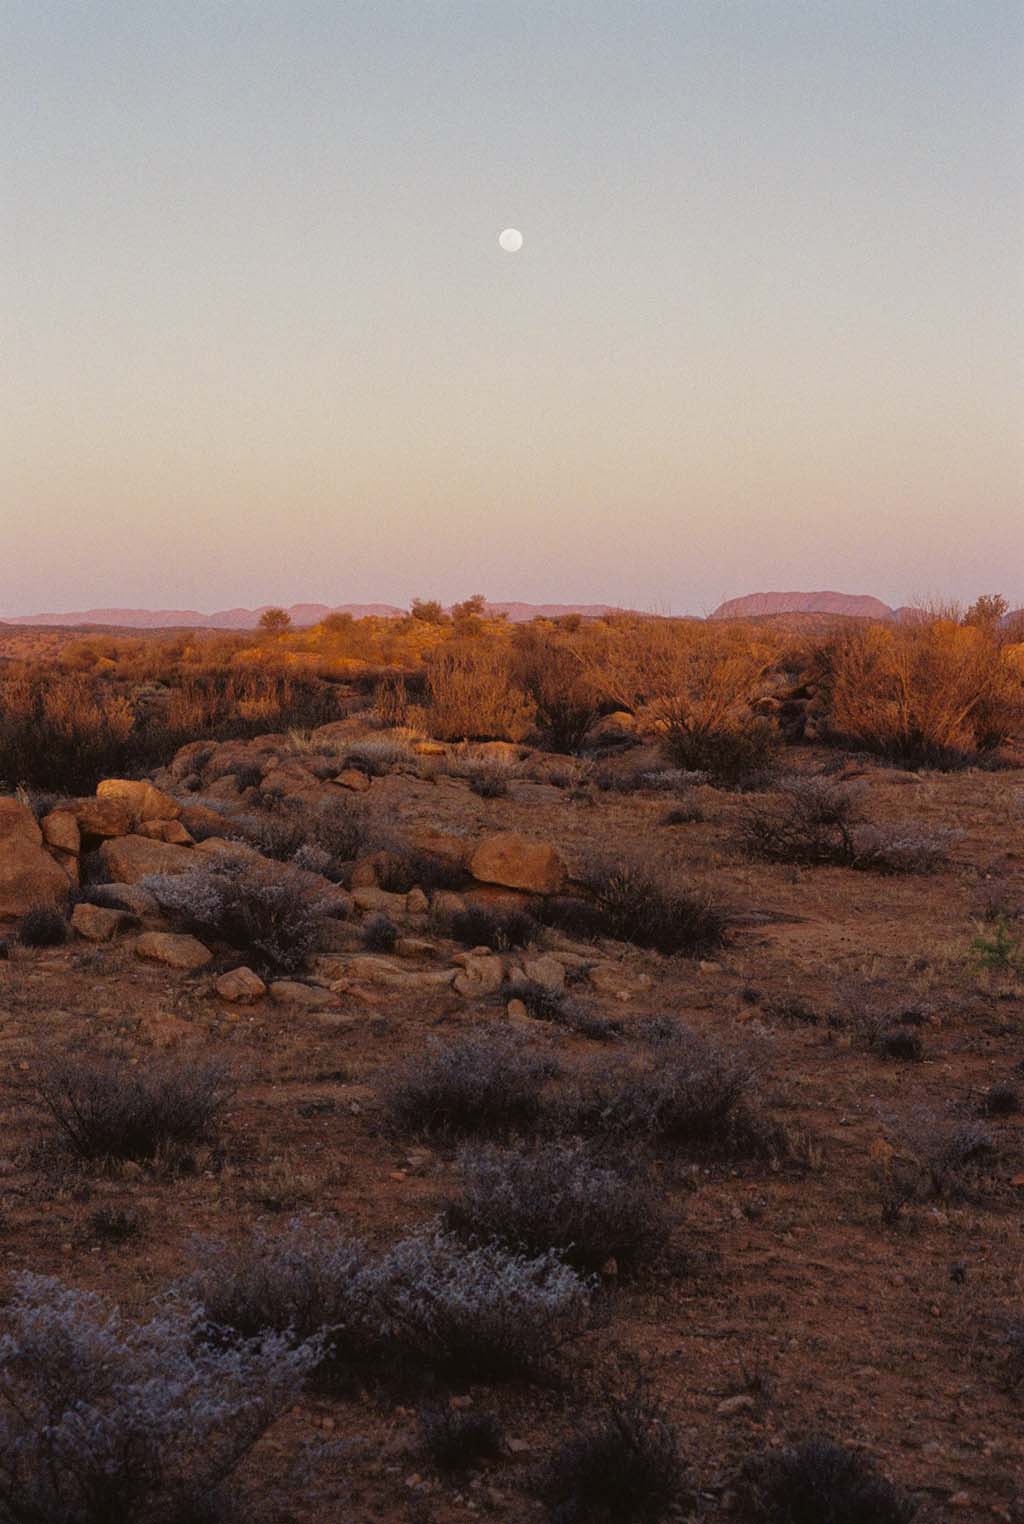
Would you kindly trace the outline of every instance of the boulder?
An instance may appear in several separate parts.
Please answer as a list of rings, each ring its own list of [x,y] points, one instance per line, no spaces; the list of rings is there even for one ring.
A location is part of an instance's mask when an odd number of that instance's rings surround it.
[[[334,784],[351,791],[359,793],[368,791],[371,786],[371,778],[363,771],[353,768],[346,768],[332,780]]]
[[[199,803],[185,804],[178,819],[181,825],[195,837],[215,835],[222,835],[227,822],[225,816]]]
[[[66,899],[71,885],[68,874],[50,855],[43,844],[43,835],[31,811],[16,798],[0,797],[0,917],[18,917],[37,906],[62,904]]]
[[[102,942],[110,940],[120,932],[136,926],[138,922],[137,917],[123,909],[109,908],[86,902],[75,905],[71,918],[71,926],[78,935],[89,941]]]
[[[351,896],[352,902],[359,910],[402,916],[406,911],[406,895],[396,894],[374,887],[365,888],[353,888]]]
[[[138,885],[123,883],[109,883],[90,886],[89,893],[91,901],[106,908],[126,910],[138,918],[159,916],[159,906],[154,896]]]
[[[97,786],[97,798],[119,800],[126,803],[136,821],[173,820],[180,815],[181,807],[177,800],[143,780],[106,779]]]
[[[538,984],[549,990],[561,990],[565,984],[565,966],[557,959],[549,954],[525,959],[523,967],[526,978],[533,983]]]
[[[69,807],[77,820],[81,835],[88,837],[111,838],[124,836],[132,832],[134,823],[133,812],[125,799],[88,797],[74,801]]]
[[[494,994],[500,989],[504,976],[504,967],[502,959],[495,955],[464,954],[458,956],[457,961],[462,964],[461,972],[456,974],[453,981],[454,989],[465,998],[479,998]]]
[[[161,820],[144,821],[140,823],[135,834],[151,839],[178,845],[188,846],[193,844],[193,838],[179,820]]]
[[[77,855],[81,848],[81,834],[76,817],[70,810],[58,809],[47,814],[40,823],[43,839],[47,846],[69,854]]]
[[[481,882],[543,894],[556,894],[563,888],[566,876],[565,864],[551,843],[530,839],[512,831],[486,837],[477,847],[470,860],[469,870],[473,878]]]
[[[148,876],[156,874],[179,874],[193,870],[199,862],[192,849],[135,835],[129,835],[104,841],[99,848],[99,855],[110,880],[135,885]]]
[[[192,971],[205,966],[212,960],[213,954],[199,941],[190,935],[152,931],[141,934],[135,945],[136,955],[141,958],[161,963],[178,970]]]
[[[258,1000],[268,992],[264,981],[252,970],[244,966],[230,971],[220,976],[214,983],[215,992],[224,1000],[230,1002],[250,1002]]]

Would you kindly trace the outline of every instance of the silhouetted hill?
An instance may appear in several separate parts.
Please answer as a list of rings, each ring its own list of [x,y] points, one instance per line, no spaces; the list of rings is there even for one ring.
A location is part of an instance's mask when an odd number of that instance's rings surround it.
[[[747,595],[729,600],[720,605],[709,617],[714,620],[757,617],[765,615],[799,613],[843,615],[878,620],[892,620],[895,611],[880,600],[869,595],[853,595],[829,591],[817,592],[764,592]]]

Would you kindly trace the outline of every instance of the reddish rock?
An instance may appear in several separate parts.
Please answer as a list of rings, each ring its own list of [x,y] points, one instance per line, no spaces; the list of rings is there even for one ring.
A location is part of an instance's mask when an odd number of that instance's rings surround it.
[[[180,814],[181,807],[177,800],[143,780],[106,779],[97,786],[97,798],[119,800],[125,803],[136,821],[164,820],[176,819]]]
[[[555,894],[562,889],[566,876],[565,864],[551,843],[529,839],[512,831],[485,838],[477,847],[470,860],[469,871],[478,881],[541,894]]]
[[[192,849],[135,835],[129,835],[104,841],[99,849],[99,854],[111,881],[134,884],[151,875],[158,874],[180,874],[194,869],[201,860],[196,858]]]
[[[17,799],[0,796],[0,916],[13,917],[22,915],[37,906],[59,904],[66,900],[70,887],[69,875],[49,854],[43,844],[42,832],[31,811]]]
[[[151,961],[156,961],[178,970],[193,971],[206,965],[212,960],[213,953],[194,937],[180,934],[152,931],[143,933],[135,943],[135,952],[138,957]]]

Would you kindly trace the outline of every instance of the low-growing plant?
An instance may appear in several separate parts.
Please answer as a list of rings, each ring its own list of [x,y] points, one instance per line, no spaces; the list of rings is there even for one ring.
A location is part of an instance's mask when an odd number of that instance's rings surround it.
[[[741,1475],[740,1490],[751,1524],[910,1524],[918,1512],[916,1503],[878,1472],[868,1460],[844,1446],[821,1438],[812,1438],[798,1445],[766,1453],[748,1462]]]
[[[562,1130],[582,1136],[611,1139],[635,1145],[646,1142],[667,1144],[683,1152],[712,1157],[769,1157],[787,1152],[785,1133],[763,1115],[757,1096],[754,1071],[745,1057],[722,1047],[681,1026],[670,1038],[656,1045],[656,1059],[641,1062],[632,1057],[603,1059],[586,1066],[559,1105]]]
[[[444,1475],[460,1477],[472,1471],[484,1460],[496,1459],[503,1454],[505,1445],[502,1426],[493,1412],[447,1407],[423,1409],[419,1415],[424,1447],[434,1467]]]
[[[712,784],[719,787],[744,790],[764,786],[779,769],[782,741],[777,728],[769,720],[753,718],[732,724],[711,727],[693,726],[684,717],[674,716],[669,720],[664,737],[665,748],[674,765],[689,771],[703,773]]]
[[[555,897],[545,905],[543,913],[546,922],[575,935],[604,936],[654,950],[663,954],[702,958],[718,950],[727,940],[731,915],[705,891],[665,882],[638,862],[593,860],[585,866],[580,878],[590,895],[589,901],[574,900]]]
[[[687,1465],[681,1453],[677,1435],[662,1407],[638,1394],[626,1400],[614,1401],[597,1420],[579,1428],[555,1453],[540,1472],[539,1492],[547,1505],[552,1524],[656,1524],[690,1498],[686,1477]]]
[[[447,1044],[433,1043],[426,1052],[408,1060],[385,1079],[384,1095],[393,1126],[418,1136],[502,1135],[524,1129],[536,1122],[542,1107],[542,1087],[558,1068],[550,1058],[531,1049],[517,1034],[497,1024]]]
[[[60,1142],[81,1161],[126,1160],[149,1163],[162,1156],[172,1162],[190,1149],[215,1142],[222,1116],[235,1091],[230,1067],[220,1058],[188,1059],[170,1055],[150,1058],[134,1065],[121,1057],[92,1058],[67,1054],[45,1058],[33,1080],[34,1096],[55,1125]]]
[[[863,813],[864,788],[860,785],[836,783],[824,777],[790,779],[781,786],[773,802],[748,806],[740,824],[739,841],[750,855],[769,861],[814,865],[833,865],[887,873],[924,873],[933,871],[947,859],[950,833],[928,830],[911,821],[882,826],[866,823]]]
[[[37,948],[50,947],[63,945],[67,938],[68,928],[66,918],[60,910],[52,906],[44,905],[32,908],[22,916],[17,928],[17,939],[23,946]]]
[[[556,1250],[565,1261],[583,1272],[597,1271],[611,1259],[625,1273],[648,1267],[666,1245],[669,1231],[662,1203],[650,1173],[620,1156],[613,1162],[595,1157],[578,1143],[548,1142],[520,1152],[489,1147],[466,1150],[460,1156],[461,1192],[447,1203],[444,1220],[450,1229],[475,1242],[497,1241],[527,1255]]]
[[[388,953],[393,950],[398,936],[398,928],[387,914],[375,914],[364,923],[363,930],[364,945],[368,951],[379,953]]]
[[[519,1376],[543,1368],[561,1345],[585,1328],[590,1308],[590,1286],[552,1252],[531,1257],[513,1253],[494,1243],[472,1246],[435,1229],[427,1229],[374,1256],[362,1243],[320,1221],[298,1220],[276,1241],[261,1235],[236,1251],[202,1246],[198,1270],[183,1289],[201,1304],[214,1338],[229,1332],[241,1337],[268,1328],[302,1342],[316,1336],[321,1379],[340,1381],[357,1371],[383,1376],[435,1372],[487,1380]]]
[[[89,1229],[96,1238],[110,1245],[120,1245],[140,1236],[143,1230],[143,1220],[141,1214],[134,1208],[108,1205],[97,1207],[89,1216]]]
[[[970,962],[976,971],[1000,973],[1024,973],[1024,942],[1012,929],[1009,921],[1005,915],[996,915],[989,931],[979,926],[977,934],[970,943],[969,952]]]
[[[528,1015],[536,1020],[549,1021],[597,1041],[614,1041],[622,1035],[623,1027],[620,1021],[594,1014],[587,1005],[575,998],[566,989],[555,989],[531,979],[509,980],[501,987],[500,998],[507,1004],[518,999],[525,1007]]]
[[[320,942],[324,920],[329,907],[314,893],[300,871],[283,865],[273,872],[264,865],[224,854],[203,866],[178,875],[156,875],[143,880],[144,886],[156,899],[162,912],[180,929],[207,941],[221,942],[246,953],[263,969],[284,974],[302,969]]]
[[[0,1348],[0,1519],[5,1524],[100,1524],[130,1519],[135,1524],[211,1524],[228,1517],[234,1473],[270,1425],[293,1404],[315,1357],[313,1349],[276,1333],[222,1347],[198,1339],[199,1314],[189,1307],[166,1307],[145,1324],[129,1325],[105,1300],[44,1277],[22,1274],[6,1307]]]
[[[525,911],[477,906],[471,906],[455,913],[448,918],[448,928],[453,938],[467,947],[487,946],[499,952],[525,947],[537,939],[539,929],[536,920]]]
[[[464,871],[460,864],[441,854],[396,841],[385,839],[377,873],[379,885],[388,892],[407,893],[417,886],[426,892],[458,889],[463,882]]]

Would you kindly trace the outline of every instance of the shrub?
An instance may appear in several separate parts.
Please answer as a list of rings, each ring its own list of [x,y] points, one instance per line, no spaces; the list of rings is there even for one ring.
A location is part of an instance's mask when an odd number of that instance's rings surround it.
[[[703,822],[706,818],[703,808],[696,797],[690,797],[680,804],[667,811],[660,822],[664,825],[671,826]]]
[[[714,902],[706,892],[663,883],[640,863],[593,861],[585,867],[581,879],[591,896],[595,913],[590,931],[666,954],[702,958],[714,952],[725,943],[729,925],[729,914]],[[568,930],[575,920],[572,912],[561,922],[558,902],[546,907],[546,918]]]
[[[939,616],[904,625],[873,624],[841,632],[818,651],[811,673],[826,702],[829,732],[839,741],[911,766],[959,767],[992,752],[1019,728],[1024,714],[1024,688],[994,630],[958,624],[954,618]]]
[[[743,789],[761,786],[779,769],[781,739],[775,726],[765,719],[749,719],[739,724],[717,728],[691,727],[685,720],[673,716],[666,729],[664,743],[668,756],[677,767],[705,774],[712,784],[720,787]]]
[[[96,1238],[113,1245],[120,1245],[140,1236],[143,1230],[143,1220],[139,1212],[134,1209],[109,1205],[96,1208],[89,1216],[89,1229]]]
[[[490,1027],[446,1045],[434,1044],[425,1053],[409,1060],[386,1081],[385,1098],[394,1126],[417,1135],[498,1135],[529,1127],[540,1116],[542,1085],[556,1070],[551,1060],[530,1050],[515,1034],[500,1026]]]
[[[740,827],[740,841],[751,855],[770,861],[814,865],[833,865],[890,873],[931,872],[947,858],[949,832],[928,832],[911,821],[885,827],[866,824],[862,812],[863,786],[834,783],[819,776],[786,781],[773,804],[748,806]]]
[[[33,1084],[36,1097],[55,1123],[62,1143],[78,1158],[89,1161],[115,1159],[149,1162],[164,1154],[174,1155],[215,1140],[220,1119],[234,1092],[230,1069],[219,1059],[190,1060],[168,1056],[133,1064],[121,1058],[92,1059],[63,1055],[45,1060]]]
[[[460,864],[438,853],[391,841],[385,841],[377,875],[380,886],[389,892],[407,893],[416,886],[428,892],[438,889],[458,889],[463,882],[464,872]]]
[[[509,792],[509,768],[496,765],[479,764],[465,771],[471,791],[479,797],[487,799],[506,797]]]
[[[554,1023],[598,1041],[611,1041],[621,1036],[623,1029],[621,1022],[593,1014],[587,1007],[563,990],[553,989],[534,980],[524,979],[505,983],[501,990],[501,999],[506,1003],[519,999],[532,1018]]]
[[[463,911],[456,912],[449,918],[448,927],[453,938],[467,947],[487,946],[499,952],[526,947],[536,940],[539,928],[533,917],[523,911],[495,909],[479,906],[472,906]]]
[[[300,870],[283,866],[273,873],[263,865],[224,855],[185,874],[152,876],[142,881],[175,926],[205,940],[222,942],[247,953],[263,969],[286,973],[300,970],[318,945],[327,908],[311,891]]]
[[[909,1524],[917,1512],[917,1505],[874,1469],[870,1462],[842,1445],[814,1437],[797,1446],[769,1453],[746,1464],[740,1485],[752,1524]]]
[[[388,953],[393,950],[398,936],[398,929],[392,920],[385,914],[377,914],[370,917],[363,926],[363,937],[365,949],[378,953]]]
[[[293,1404],[313,1357],[312,1350],[273,1334],[222,1349],[196,1340],[198,1316],[190,1309],[165,1309],[141,1326],[130,1326],[102,1299],[47,1278],[23,1274],[5,1311],[6,1330],[0,1337],[0,1519],[6,1524],[107,1524],[116,1519],[141,1524],[211,1524],[226,1516],[232,1475],[268,1427]]]
[[[1019,1086],[1009,1082],[1001,1082],[991,1086],[983,1098],[981,1105],[982,1114],[995,1117],[1013,1115],[1021,1111],[1021,1096]]]
[[[553,1254],[526,1257],[509,1253],[496,1244],[468,1247],[455,1238],[432,1229],[406,1238],[374,1258],[361,1243],[316,1221],[297,1222],[276,1242],[260,1236],[236,1252],[204,1246],[200,1268],[185,1289],[201,1303],[212,1331],[225,1330],[244,1337],[259,1329],[272,1329],[299,1341],[317,1335],[322,1374],[337,1379],[352,1367],[374,1369],[378,1374],[443,1371],[490,1380],[542,1368],[559,1346],[586,1326],[590,1297],[588,1285]]]
[[[655,1524],[686,1499],[685,1466],[676,1434],[662,1408],[635,1395],[631,1400],[614,1402],[599,1420],[578,1430],[555,1454],[542,1470],[539,1491],[547,1504],[553,1524]]]
[[[648,1174],[620,1159],[613,1164],[594,1158],[579,1145],[554,1142],[537,1146],[523,1153],[487,1148],[467,1150],[459,1158],[463,1190],[446,1206],[445,1225],[473,1241],[497,1241],[509,1248],[532,1255],[554,1249],[568,1263],[582,1271],[597,1271],[611,1258],[623,1272],[638,1269],[664,1248],[669,1232],[660,1200]]]
[[[67,923],[62,911],[50,906],[40,906],[29,910],[20,920],[17,930],[17,936],[20,943],[25,946],[38,948],[63,945],[67,937]]]
[[[427,719],[432,734],[444,740],[484,739],[522,740],[529,732],[535,720],[535,705],[514,677],[505,643],[485,644],[475,639],[452,640],[432,654],[427,669],[427,680],[430,702]]]
[[[658,1043],[655,1064],[640,1065],[630,1057],[588,1065],[561,1107],[562,1128],[583,1135],[634,1143],[659,1141],[699,1156],[767,1156],[785,1150],[784,1136],[761,1115],[754,1090],[754,1073],[746,1060],[681,1027],[672,1037]]]
[[[422,1410],[420,1417],[424,1446],[434,1467],[443,1474],[460,1476],[474,1469],[480,1461],[499,1458],[504,1450],[504,1438],[500,1422],[493,1413],[444,1407]]]
[[[931,1196],[953,1200],[973,1196],[983,1184],[997,1156],[995,1140],[986,1129],[968,1120],[943,1118],[922,1107],[910,1113],[896,1130],[897,1150],[888,1167],[885,1188],[888,1215],[895,1216],[907,1203]]]

